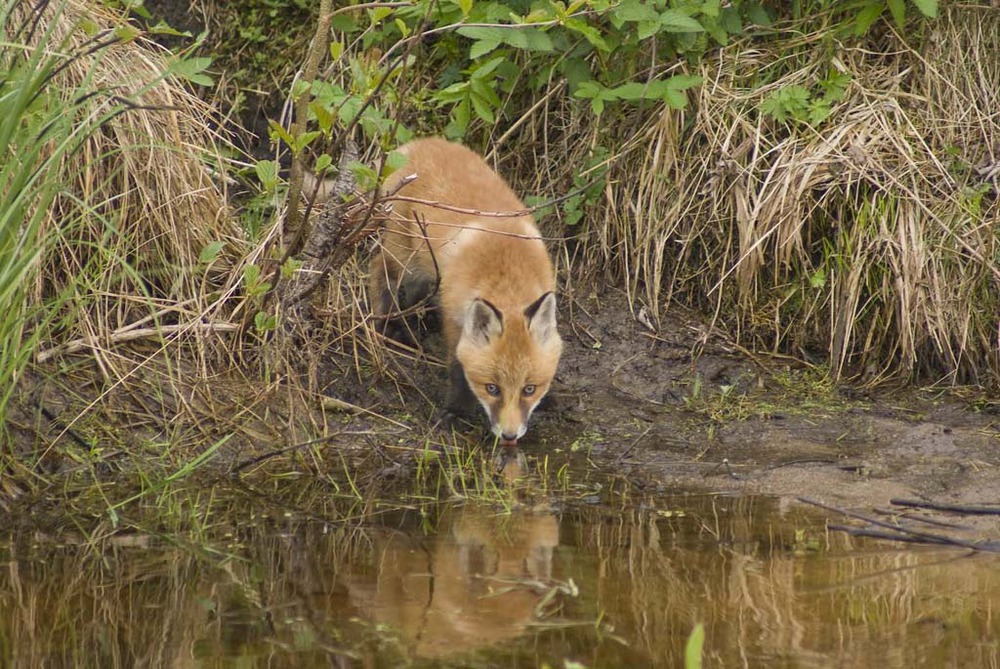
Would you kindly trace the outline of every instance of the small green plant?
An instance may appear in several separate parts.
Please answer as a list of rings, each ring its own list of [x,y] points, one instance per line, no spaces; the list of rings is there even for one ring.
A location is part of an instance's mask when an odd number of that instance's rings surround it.
[[[705,631],[703,623],[697,623],[688,638],[685,648],[685,669],[700,669],[703,665],[703,649],[705,637]]]
[[[817,126],[831,116],[833,105],[843,99],[846,90],[851,80],[851,74],[832,70],[829,75],[818,83],[812,90],[800,85],[792,85],[784,86],[771,93],[760,105],[761,112],[782,123],[793,122]]]
[[[264,298],[271,289],[271,283],[263,277],[260,266],[251,264],[244,267],[243,274],[243,285],[246,298],[251,304],[262,305]],[[257,332],[263,334],[274,330],[277,324],[276,316],[272,313],[258,309],[254,316],[254,325]]]

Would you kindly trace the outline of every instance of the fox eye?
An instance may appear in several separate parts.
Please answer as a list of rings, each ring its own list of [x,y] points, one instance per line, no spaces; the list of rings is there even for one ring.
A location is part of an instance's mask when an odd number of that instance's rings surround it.
[[[500,396],[501,392],[499,387],[496,384],[490,383],[485,385],[485,387],[488,394],[492,396],[496,397]]]
[[[534,394],[537,386],[529,384],[529,385],[524,386],[522,390],[522,394],[526,396],[530,396]]]

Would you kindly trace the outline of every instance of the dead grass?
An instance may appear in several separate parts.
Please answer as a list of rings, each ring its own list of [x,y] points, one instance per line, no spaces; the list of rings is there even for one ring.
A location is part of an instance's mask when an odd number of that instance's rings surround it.
[[[125,99],[127,109],[103,124],[64,170],[71,178],[50,212],[42,233],[50,242],[33,285],[33,298],[38,304],[58,294],[66,297],[57,332],[43,345],[42,360],[67,350],[88,349],[107,379],[119,379],[134,370],[134,363],[124,363],[110,350],[123,341],[147,338],[160,343],[180,339],[210,340],[231,327],[224,321],[237,259],[244,254],[243,239],[228,208],[222,172],[222,148],[227,145],[213,125],[214,111],[179,80],[166,74],[172,56],[141,36],[68,61],[54,85],[76,91],[86,80],[95,92],[89,112],[96,116],[109,113]],[[95,34],[109,40],[126,26],[120,17],[96,3],[72,0],[58,13],[56,2],[46,8],[41,25],[53,27],[52,45],[64,39],[68,52],[82,52]],[[211,259],[202,253],[214,243],[222,247]],[[36,48],[43,31],[35,31],[27,47]],[[35,9],[27,1],[17,9],[25,15]]]
[[[1000,212],[997,201],[1000,130],[1000,58],[1000,15],[987,9],[951,8],[919,39],[905,41],[890,33],[857,45],[831,42],[830,33],[818,32],[787,40],[798,25],[769,45],[736,43],[701,65],[700,99],[686,114],[666,109],[650,118],[618,155],[608,187],[605,213],[592,221],[591,259],[626,277],[635,300],[649,303],[656,314],[673,299],[707,308],[747,345],[806,356],[826,356],[833,377],[850,376],[870,382],[898,378],[991,385],[1000,380],[1000,348],[997,317],[1000,312]],[[811,89],[832,70],[851,73],[852,81],[830,117],[817,127],[783,125],[759,112],[769,93],[796,83]]]

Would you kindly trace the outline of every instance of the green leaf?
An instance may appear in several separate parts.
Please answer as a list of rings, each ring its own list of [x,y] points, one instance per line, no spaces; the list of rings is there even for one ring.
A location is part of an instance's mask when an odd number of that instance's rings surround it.
[[[214,84],[214,80],[204,72],[211,64],[211,58],[203,57],[197,58],[178,58],[171,61],[169,69],[170,73],[174,75],[187,80],[196,85],[211,86]]]
[[[706,16],[701,21],[706,30],[716,43],[723,47],[729,44],[729,33],[725,30],[717,19]]]
[[[334,118],[332,113],[326,106],[316,102],[312,102],[308,107],[314,116],[321,131],[325,134],[329,134],[333,127]]]
[[[293,278],[295,274],[303,265],[303,261],[290,257],[283,263],[280,269],[280,273],[283,280],[289,280]]]
[[[386,172],[385,176],[394,172],[406,165],[408,159],[406,155],[395,150],[388,153],[386,157],[385,166]]]
[[[819,268],[809,277],[809,281],[812,288],[819,289],[823,288],[826,283],[826,273],[823,268]]]
[[[537,28],[525,28],[514,31],[523,38],[525,44],[522,48],[529,51],[538,52],[550,52],[554,50],[552,41],[548,34],[542,30]]]
[[[885,5],[881,2],[873,2],[859,10],[855,17],[855,28],[854,32],[856,36],[861,36],[865,34],[871,26],[879,17],[885,9]]]
[[[696,75],[674,75],[667,79],[666,82],[667,86],[674,90],[686,90],[701,85],[703,82],[703,77]]]
[[[189,31],[182,31],[174,28],[165,22],[161,20],[149,28],[149,33],[156,35],[164,35],[178,37],[192,37],[192,33]]]
[[[221,241],[214,241],[205,246],[202,250],[199,256],[199,262],[204,265],[208,265],[216,259],[225,246],[225,242]]]
[[[378,6],[368,11],[372,27],[378,25],[381,21],[389,16],[393,13],[393,9],[389,7]]]
[[[490,125],[494,124],[496,120],[491,106],[478,96],[472,95],[470,99],[471,101],[472,107],[478,117],[485,122]]]
[[[331,29],[334,31],[347,34],[351,34],[357,31],[359,27],[355,18],[351,12],[334,15],[331,21]]]
[[[661,28],[666,32],[675,33],[689,33],[704,32],[704,28],[698,21],[678,10],[674,9],[667,9],[660,15],[659,20]]]
[[[345,44],[341,41],[334,41],[330,43],[329,48],[330,55],[332,60],[339,60],[345,49]]]
[[[303,80],[296,80],[293,84],[291,90],[291,96],[296,99],[309,92],[312,88],[312,84]]]
[[[114,29],[115,38],[122,42],[130,42],[137,38],[142,32],[131,26],[120,26]]]
[[[607,43],[603,38],[599,30],[583,21],[579,19],[571,18],[567,18],[563,24],[565,28],[582,36],[594,47],[601,51],[606,53],[611,50]]]
[[[904,0],[887,0],[887,4],[897,28],[901,31],[905,31],[905,12],[906,14]]]
[[[703,649],[705,637],[705,631],[703,623],[698,623],[691,632],[685,647],[685,661],[684,665],[685,669],[701,669],[703,657]]]
[[[306,147],[316,139],[322,136],[323,133],[316,131],[309,131],[301,134],[300,136],[296,137],[294,142],[290,144],[290,147],[294,153],[299,153]]]
[[[506,34],[510,29],[501,27],[460,27],[456,32],[460,35],[476,40],[483,40],[494,41],[499,43],[504,41]]]
[[[715,19],[719,18],[721,7],[721,0],[706,0],[702,5],[701,11],[706,16]]]
[[[254,319],[255,329],[261,332],[266,332],[274,330],[276,326],[276,316],[267,314],[266,312],[261,311],[256,313]]]
[[[686,94],[682,91],[674,89],[668,89],[664,95],[664,100],[671,108],[678,109],[684,109],[687,107],[688,99]]]
[[[771,17],[766,10],[758,3],[752,3],[747,11],[746,16],[752,24],[762,27],[769,27],[773,22]]]
[[[255,165],[255,171],[259,181],[266,190],[271,191],[277,183],[278,179],[278,166],[274,161],[268,160],[260,160]]]
[[[809,90],[800,85],[789,85],[772,92],[761,104],[761,111],[780,122],[784,122],[790,119],[805,120],[809,107]]]
[[[470,48],[469,55],[470,60],[476,60],[496,49],[500,44],[501,42],[482,39],[473,43],[472,47]]]
[[[489,75],[506,60],[505,56],[499,56],[501,57],[494,58],[478,67],[472,74],[472,78],[483,80]]]
[[[468,127],[471,113],[471,105],[467,97],[453,108],[450,121],[445,130],[446,135],[450,138],[455,139],[463,137]]]
[[[743,28],[742,19],[739,11],[736,7],[728,6],[722,9],[720,14],[719,23],[721,28],[731,35],[736,35],[743,32]]]
[[[332,157],[328,154],[321,154],[317,159],[313,169],[317,175],[322,175],[332,164]]]
[[[809,109],[808,122],[814,126],[818,125],[827,119],[831,115],[832,111],[831,104],[825,100],[813,102]]]
[[[912,0],[913,3],[924,16],[930,18],[937,18],[938,14],[938,0]]]
[[[575,97],[594,99],[602,96],[602,95],[607,89],[598,82],[594,80],[581,82],[574,94]]]
[[[268,120],[269,130],[269,135],[272,140],[277,140],[282,142],[291,147],[294,141],[290,133],[282,126],[273,120]]]
[[[348,164],[348,168],[353,174],[356,180],[359,189],[366,191],[374,189],[378,181],[378,176],[374,169],[369,166],[357,161],[353,161]]]
[[[647,98],[647,85],[636,82],[630,82],[607,90],[607,94],[610,98],[623,100],[633,102]]]
[[[637,24],[637,35],[640,40],[644,40],[657,34],[661,29],[661,25],[659,21],[655,20],[650,20],[648,21],[639,21]]]
[[[502,101],[495,91],[493,86],[489,83],[483,80],[472,80],[470,90],[473,96],[477,95],[490,104],[493,108],[498,109],[503,105]]]
[[[660,16],[652,4],[648,4],[639,0],[622,0],[618,7],[612,10],[612,17],[617,19],[622,22],[654,21],[658,20]]]
[[[467,18],[473,7],[473,0],[457,0],[459,6],[462,12],[463,18]]]
[[[589,63],[584,58],[569,58],[562,61],[560,68],[568,84],[570,90],[574,95],[579,86],[586,82],[592,81],[592,76]]]

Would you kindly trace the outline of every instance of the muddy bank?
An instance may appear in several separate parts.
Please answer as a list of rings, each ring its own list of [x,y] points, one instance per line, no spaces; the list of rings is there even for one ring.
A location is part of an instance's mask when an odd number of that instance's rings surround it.
[[[549,457],[580,470],[595,468],[666,488],[679,487],[793,497],[809,494],[850,508],[883,505],[892,497],[921,496],[957,504],[1000,500],[1000,403],[994,400],[960,401],[953,394],[911,390],[879,393],[829,385],[821,369],[741,351],[693,317],[672,316],[654,329],[634,318],[623,292],[589,290],[564,295],[560,304],[565,350],[548,409],[536,413],[521,449],[534,462]],[[343,336],[338,345],[316,350],[313,369],[323,396],[337,401],[324,412],[319,398],[291,390],[287,379],[265,387],[237,374],[223,374],[183,389],[147,370],[144,384],[106,390],[103,407],[78,419],[78,413],[101,388],[93,383],[93,366],[81,357],[25,394],[10,426],[21,453],[45,453],[40,469],[49,475],[81,468],[80,448],[101,454],[102,472],[161,456],[142,444],[171,443],[182,463],[231,432],[207,464],[218,475],[250,473],[260,467],[283,471],[322,468],[324,459],[337,469],[346,457],[359,472],[371,472],[375,487],[386,470],[403,479],[411,475],[424,448],[470,453],[493,448],[483,419],[449,429],[436,423],[446,384],[440,337],[432,331],[423,338],[424,353],[400,352],[381,345],[377,365]],[[319,462],[305,465],[302,444],[314,449]],[[78,398],[67,393],[70,386],[84,389]]]
[[[623,293],[607,290],[565,295],[561,305],[565,352],[553,390],[554,406],[537,413],[521,448],[530,458],[587,456],[588,465],[661,486],[795,497],[808,494],[832,504],[856,508],[884,505],[893,497],[923,497],[954,503],[982,503],[1000,499],[1000,403],[981,396],[977,402],[960,400],[956,394],[909,389],[872,391],[829,384],[823,371],[795,361],[753,355],[729,344],[724,336],[694,318],[675,315],[653,328],[633,316]],[[415,428],[398,436],[401,442],[419,447],[422,439],[441,440],[441,430],[426,432],[444,392],[444,370],[405,355],[388,355],[387,378],[362,382],[341,376],[329,380],[324,392],[396,419]],[[464,427],[465,446],[490,444],[484,420]],[[423,341],[429,355],[441,354],[438,338],[432,333]],[[364,416],[356,424],[373,425]]]
[[[790,497],[806,494],[849,506],[883,505],[892,497],[921,496],[957,503],[1000,500],[1000,403],[981,400],[977,407],[944,393],[910,391],[860,391],[847,386],[836,389],[823,380],[822,371],[775,359],[753,358],[729,348],[724,340],[693,320],[669,319],[654,333],[614,305],[625,301],[623,297],[591,298],[573,312],[566,355],[560,376],[563,412],[538,426],[550,441],[569,424],[576,425],[605,465],[670,486],[693,486]]]

